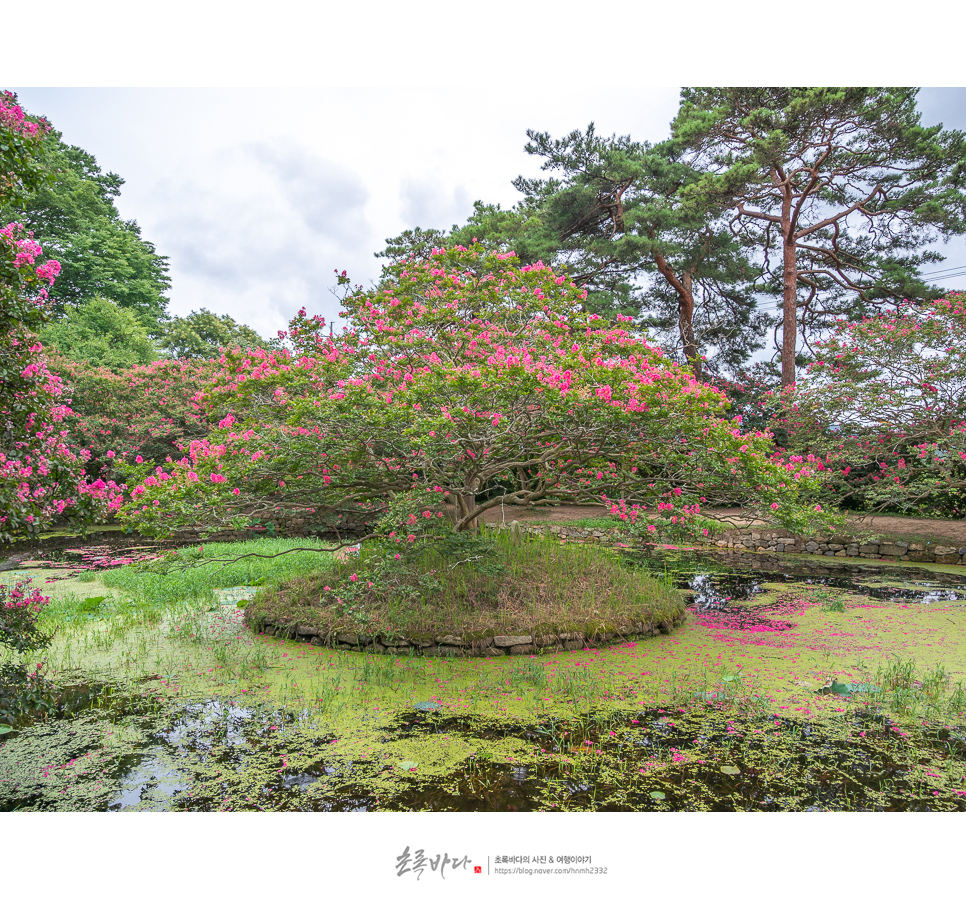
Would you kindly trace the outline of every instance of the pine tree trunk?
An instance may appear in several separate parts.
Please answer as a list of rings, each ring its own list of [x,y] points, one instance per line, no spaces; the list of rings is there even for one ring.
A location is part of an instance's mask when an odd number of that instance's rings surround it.
[[[696,343],[693,325],[694,305],[692,286],[692,276],[690,272],[682,274],[681,287],[678,291],[679,323],[679,331],[684,353],[692,369],[694,376],[699,382],[702,378],[702,362]]]
[[[781,229],[783,245],[783,308],[782,331],[782,388],[796,385],[796,368],[795,364],[797,335],[797,248],[792,225],[792,200],[787,181],[783,190],[781,221]]]

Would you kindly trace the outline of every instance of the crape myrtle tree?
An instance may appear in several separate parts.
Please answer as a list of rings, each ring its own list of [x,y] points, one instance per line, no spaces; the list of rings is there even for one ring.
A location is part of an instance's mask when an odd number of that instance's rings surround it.
[[[812,332],[820,334],[837,314],[870,315],[875,306],[937,295],[920,279],[919,266],[942,258],[924,248],[940,234],[945,239],[964,230],[966,140],[962,132],[921,126],[915,103],[918,89],[909,87],[693,87],[682,89],[680,110],[672,125],[673,139],[692,151],[692,165],[703,173],[684,194],[700,209],[731,209],[733,231],[762,247],[766,267],[781,298],[781,317],[775,334],[781,333],[782,386],[795,385],[799,330],[807,346]]]
[[[63,422],[69,441],[85,451],[85,468],[89,479],[123,480],[123,473],[117,466],[126,462],[137,469],[144,462],[151,466],[184,456],[191,441],[208,434],[211,427],[198,402],[199,392],[221,367],[216,361],[162,359],[115,369],[96,363],[73,361],[53,352],[48,358],[48,367],[60,377],[72,411]]]
[[[426,256],[434,247],[482,243],[515,251],[524,262],[543,261],[589,291],[584,309],[613,320],[620,312],[639,317],[641,327],[657,330],[670,351],[686,360],[699,380],[706,360],[701,351],[715,347],[717,371],[738,366],[762,343],[767,318],[758,314],[752,285],[757,272],[720,216],[679,197],[680,190],[697,179],[697,172],[686,163],[683,149],[669,141],[655,146],[634,142],[628,137],[599,137],[592,122],[585,132],[575,131],[559,140],[530,129],[526,152],[543,157],[541,169],[554,174],[545,179],[516,178],[512,185],[525,196],[511,211],[477,202],[467,222],[446,232],[416,228],[390,240],[377,257]]]
[[[815,358],[793,391],[782,394],[779,399],[790,440],[787,451],[816,455],[815,463],[828,469],[826,485],[845,508],[873,511],[892,511],[959,518],[966,514],[966,294],[952,293],[925,306],[906,302],[891,310],[854,322],[842,319],[829,337],[815,345]]]
[[[61,379],[49,372],[36,333],[50,318],[48,291],[62,269],[57,259],[42,261],[43,249],[21,222],[0,226],[0,542],[42,531],[58,515],[84,525],[121,498],[113,483],[85,482],[83,466],[84,452],[75,453],[68,444],[63,421],[71,411],[64,401]],[[12,92],[0,94],[0,205],[18,205],[48,179],[39,154],[49,126],[44,122],[28,120]]]
[[[566,501],[601,501],[617,515],[659,510],[676,526],[701,519],[697,512],[710,492],[731,502],[751,503],[770,516],[796,528],[825,526],[834,520],[812,501],[821,479],[806,464],[770,462],[771,442],[764,432],[742,433],[719,392],[701,384],[632,332],[628,316],[611,323],[582,309],[587,292],[541,264],[522,266],[512,253],[488,252],[479,246],[434,251],[427,260],[401,260],[388,266],[375,290],[353,289],[343,274],[345,331],[330,339],[323,318],[298,315],[287,333],[297,347],[275,352],[237,350],[220,356],[221,371],[205,400],[210,417],[221,419],[208,437],[193,441],[187,458],[147,470],[118,517],[145,533],[163,533],[187,525],[239,526],[258,510],[352,512],[370,521],[379,537],[411,544],[427,532],[465,532],[480,525],[483,512],[499,505],[538,505]]]

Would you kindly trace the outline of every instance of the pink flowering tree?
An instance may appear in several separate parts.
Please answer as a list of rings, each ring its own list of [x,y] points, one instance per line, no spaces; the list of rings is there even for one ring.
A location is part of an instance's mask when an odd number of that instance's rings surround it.
[[[71,410],[62,402],[63,390],[60,379],[48,371],[35,331],[49,319],[48,292],[61,269],[55,260],[42,261],[42,248],[20,223],[0,227],[0,541],[8,541],[22,535],[39,533],[59,515],[83,524],[120,502],[121,496],[113,485],[99,480],[88,484],[83,475],[84,452],[75,453],[69,445],[63,423]],[[45,179],[36,162],[43,136],[50,128],[43,122],[27,122],[12,93],[0,94],[0,200],[15,201]]]
[[[573,501],[599,502],[626,521],[655,510],[671,523],[693,522],[706,497],[755,505],[760,512],[793,526],[822,526],[832,519],[809,502],[818,477],[804,465],[780,466],[769,459],[774,447],[766,433],[740,431],[740,419],[728,419],[726,399],[634,334],[628,316],[611,323],[585,310],[586,292],[541,264],[522,267],[513,255],[460,248],[434,251],[429,259],[391,264],[375,291],[352,290],[343,275],[345,332],[330,339],[323,318],[298,315],[286,335],[288,350],[223,353],[220,372],[204,399],[210,417],[220,419],[208,437],[194,440],[185,459],[144,470],[118,518],[149,534],[201,523],[212,529],[238,526],[260,511],[351,513],[371,523],[382,538],[407,544],[440,531],[463,532],[478,526],[487,508]]]
[[[784,425],[791,437],[790,453],[811,454],[812,464],[827,470],[826,485],[845,508],[959,517],[966,513],[966,295],[952,292],[945,298],[922,306],[905,302],[889,312],[857,322],[840,321],[833,336],[815,346],[815,358],[803,380],[783,398]]]
[[[151,467],[185,455],[191,441],[206,436],[212,428],[199,405],[203,389],[222,368],[216,360],[163,359],[118,370],[76,362],[53,353],[47,356],[48,367],[61,378],[72,410],[65,422],[71,442],[90,453],[85,466],[89,478],[120,479],[114,464],[126,461],[132,463],[139,454]]]

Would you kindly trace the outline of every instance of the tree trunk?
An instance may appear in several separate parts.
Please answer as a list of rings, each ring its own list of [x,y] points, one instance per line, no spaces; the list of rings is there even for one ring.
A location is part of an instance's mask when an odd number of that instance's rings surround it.
[[[659,270],[677,294],[679,311],[679,331],[685,355],[696,378],[700,380],[702,375],[700,358],[695,340],[693,325],[694,303],[692,288],[692,271],[685,272],[679,279],[663,255],[656,251],[652,251],[652,255]]]
[[[679,331],[684,353],[692,369],[694,376],[699,382],[702,378],[702,366],[701,357],[698,351],[695,338],[693,325],[694,303],[692,288],[692,276],[691,272],[684,272],[681,281],[681,288],[678,292],[679,322]]]
[[[783,308],[782,331],[782,387],[794,386],[796,381],[796,367],[795,363],[797,332],[797,248],[791,225],[791,198],[787,195],[783,199],[781,224],[783,244]]]

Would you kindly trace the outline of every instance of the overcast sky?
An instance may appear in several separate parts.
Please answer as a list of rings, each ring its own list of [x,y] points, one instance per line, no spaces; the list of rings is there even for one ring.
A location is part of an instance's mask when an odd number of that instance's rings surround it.
[[[599,134],[629,134],[638,141],[664,139],[678,106],[679,87],[536,93],[523,104],[508,102],[506,94],[480,89],[288,89],[284,90],[112,88],[38,88],[11,86],[27,111],[46,116],[66,140],[93,154],[103,170],[118,173],[126,180],[117,203],[123,218],[137,220],[145,237],[170,259],[170,311],[181,316],[199,307],[230,315],[268,337],[283,327],[300,307],[336,320],[337,307],[330,291],[335,271],[347,270],[353,281],[367,285],[378,278],[380,262],[373,257],[388,237],[415,226],[446,229],[468,217],[476,199],[509,207],[520,198],[510,182],[518,175],[538,175],[540,159],[524,152],[527,128],[549,131],[554,137],[595,122]],[[924,123],[966,129],[966,89],[925,89],[919,94]],[[966,266],[966,248],[955,243],[949,247],[949,266]]]

